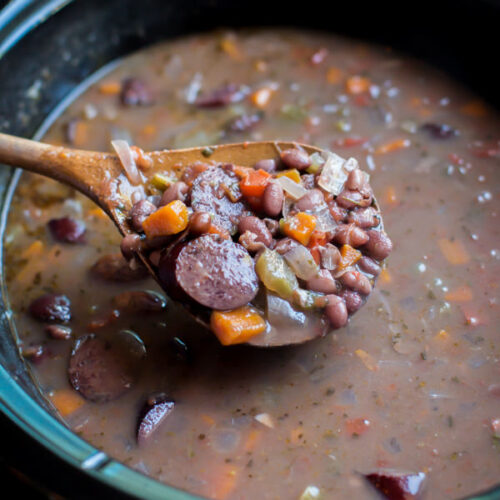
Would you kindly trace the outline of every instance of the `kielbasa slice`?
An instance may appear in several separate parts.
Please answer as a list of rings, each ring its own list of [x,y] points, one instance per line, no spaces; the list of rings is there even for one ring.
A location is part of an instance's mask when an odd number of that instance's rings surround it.
[[[254,262],[245,248],[238,244],[214,235],[204,235],[186,243],[182,243],[160,262],[159,270],[160,278],[173,298],[178,297],[180,292],[172,289],[176,287],[181,289],[188,297],[202,305],[216,310],[230,310],[247,304],[256,296],[258,289],[258,279],[254,267]]]
[[[246,215],[252,215],[244,203],[240,201],[242,196],[239,186],[239,178],[232,172],[219,167],[211,167],[201,173],[194,179],[191,192],[191,206],[195,212],[198,211],[208,212],[212,217],[213,224],[234,234],[241,218]]]

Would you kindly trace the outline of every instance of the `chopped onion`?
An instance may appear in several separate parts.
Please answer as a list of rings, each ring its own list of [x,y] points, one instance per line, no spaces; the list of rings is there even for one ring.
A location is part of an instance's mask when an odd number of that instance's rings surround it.
[[[297,245],[286,253],[284,255],[285,259],[294,272],[297,277],[304,280],[308,280],[314,277],[318,274],[319,269],[310,251],[305,247],[301,245]]]
[[[306,194],[308,190],[299,184],[295,182],[288,177],[282,176],[278,178],[277,177],[277,181],[281,186],[284,190],[292,199],[297,200]]]
[[[256,415],[254,418],[260,423],[270,428],[274,428],[274,422],[271,416],[267,413],[263,413]]]
[[[267,318],[270,324],[276,327],[283,327],[297,325],[305,325],[306,321],[306,316],[303,312],[296,311],[288,301],[268,292],[267,295]]]
[[[342,190],[347,179],[349,172],[357,168],[358,164],[354,158],[350,158],[346,160],[334,153],[327,153],[327,158],[320,175],[318,179],[318,185],[327,191],[337,196]]]
[[[327,232],[334,231],[338,224],[332,216],[328,207],[326,203],[320,207],[312,213],[316,216],[316,230]]]
[[[122,140],[112,140],[111,143],[116,152],[123,167],[130,182],[135,185],[139,184],[141,181],[141,177],[136,165],[132,152],[129,145],[126,141]]]

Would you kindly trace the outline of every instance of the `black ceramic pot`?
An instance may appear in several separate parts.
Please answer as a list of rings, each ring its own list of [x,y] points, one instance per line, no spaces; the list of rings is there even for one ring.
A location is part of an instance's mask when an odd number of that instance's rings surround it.
[[[290,3],[265,0],[74,0],[15,0],[7,3],[0,15],[0,131],[31,137],[49,114],[79,83],[108,62],[154,42],[186,33],[225,27],[275,25],[294,26],[325,30],[375,41],[415,55],[449,72],[496,107],[500,102],[497,80],[491,76],[497,61],[500,2],[495,0],[424,0],[414,3],[391,0],[346,2],[310,0],[301,7]],[[50,408],[34,384],[28,368],[19,355],[13,326],[10,320],[4,281],[1,272],[0,321],[0,426],[1,437],[0,458],[49,490],[70,498],[127,497],[190,499],[194,497],[160,484],[116,462],[78,438],[50,413]],[[2,240],[5,220],[17,175],[10,169],[0,167],[0,229]],[[500,487],[475,498],[492,500],[500,498]],[[37,81],[39,99],[31,99],[26,92]]]

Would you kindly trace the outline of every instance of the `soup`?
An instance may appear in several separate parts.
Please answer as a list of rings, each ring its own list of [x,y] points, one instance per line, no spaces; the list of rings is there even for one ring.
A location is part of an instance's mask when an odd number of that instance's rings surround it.
[[[498,303],[499,241],[499,162],[498,120],[493,111],[437,71],[391,51],[327,35],[293,31],[215,32],[167,42],[126,58],[90,86],[55,121],[43,140],[51,143],[107,151],[111,140],[124,139],[146,151],[252,140],[279,139],[312,144],[358,160],[368,173],[395,247],[368,300],[345,327],[301,346],[268,350],[245,346],[222,347],[213,335],[199,326],[140,269],[130,268],[119,255],[120,236],[105,214],[82,196],[51,181],[23,174],[12,206],[6,240],[6,269],[9,295],[24,355],[30,360],[41,389],[73,431],[108,454],[151,477],[207,498],[377,498],[381,491],[387,498],[459,498],[496,484],[500,471]],[[91,401],[71,386],[72,363],[95,363],[103,391]],[[67,218],[71,229],[61,236],[50,221]],[[74,360],[76,352],[92,353]]]

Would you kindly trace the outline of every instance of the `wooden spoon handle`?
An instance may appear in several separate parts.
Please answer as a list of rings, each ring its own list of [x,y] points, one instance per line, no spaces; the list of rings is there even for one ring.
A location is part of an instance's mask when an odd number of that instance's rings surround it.
[[[5,134],[0,133],[0,162],[15,167],[19,167],[54,179],[77,189],[102,206],[107,192],[109,182],[123,172],[117,157],[111,154],[71,149],[42,143]]]

